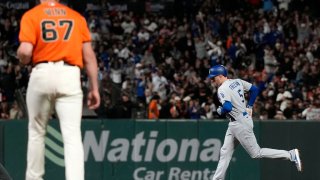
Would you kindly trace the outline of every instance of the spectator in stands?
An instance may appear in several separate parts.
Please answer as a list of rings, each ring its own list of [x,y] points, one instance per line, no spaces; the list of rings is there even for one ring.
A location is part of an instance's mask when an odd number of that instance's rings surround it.
[[[304,104],[308,101],[312,102],[313,96],[317,96],[316,90],[320,82],[319,62],[320,56],[320,44],[318,40],[320,36],[320,21],[306,11],[302,12],[306,5],[288,0],[270,0],[258,1],[250,0],[243,10],[238,10],[230,12],[228,7],[221,2],[203,3],[201,13],[195,6],[194,13],[179,16],[158,14],[146,14],[142,15],[128,11],[107,11],[102,4],[100,10],[92,10],[85,12],[95,46],[99,63],[99,78],[101,82],[105,107],[99,114],[105,115],[109,104],[114,105],[121,99],[121,91],[129,91],[132,103],[141,102],[148,107],[152,97],[152,93],[156,92],[161,98],[161,105],[166,106],[162,111],[170,115],[171,101],[171,94],[175,93],[182,99],[187,96],[198,98],[200,104],[209,103],[213,112],[213,118],[216,118],[215,109],[216,101],[208,102],[204,96],[211,96],[217,92],[201,89],[201,83],[206,83],[206,73],[211,66],[217,63],[227,65],[231,76],[238,75],[257,85],[262,91],[256,103],[263,102],[266,106],[261,106],[254,116],[258,119],[272,118],[285,119],[276,112],[281,111],[285,115],[287,98],[280,98],[287,89],[293,99],[298,99],[302,101],[292,101],[293,114],[287,117],[305,118],[301,114]],[[15,34],[19,26],[20,13],[2,6],[3,11],[0,15],[0,87],[7,102],[11,103],[15,100],[14,93],[17,88],[24,92],[29,78],[31,66],[21,67],[15,63],[15,44]],[[189,118],[183,101],[183,107],[177,118]],[[84,87],[88,84],[86,76],[82,78]],[[132,92],[137,96],[131,96]],[[215,9],[209,11],[205,9]],[[202,112],[205,108],[200,108]]]
[[[19,107],[16,101],[14,101],[9,111],[9,119],[21,119],[23,117],[23,113],[21,109]]]
[[[199,99],[196,98],[191,100],[190,99],[187,111],[188,115],[188,118],[193,119],[200,119],[201,113],[200,108],[201,110],[201,107],[199,103]]]
[[[152,75],[152,91],[160,96],[161,100],[165,100],[167,96],[167,88],[168,82],[166,78],[163,74],[161,69],[154,69]]]
[[[159,95],[155,94],[154,94],[152,98],[150,104],[149,102],[148,111],[148,119],[158,119],[160,114],[159,115],[160,109],[160,99]]]
[[[289,9],[289,5],[291,1],[292,0],[277,0],[278,2],[278,9],[281,10],[282,9],[286,11]]]
[[[212,109],[211,108],[209,103],[203,103],[202,107],[201,105],[200,114],[200,119],[207,119],[209,120],[214,118]]]
[[[273,53],[273,50],[267,47],[266,48],[264,51],[264,64],[265,70],[268,75],[268,78],[272,78],[275,73],[276,73],[278,69],[278,65],[279,65],[276,59],[276,58]]]
[[[113,111],[113,117],[111,118],[116,118],[131,119],[133,117],[132,110],[133,109],[135,105],[131,102],[129,95],[125,92],[121,94],[121,100],[116,104],[112,111]]]
[[[4,101],[0,103],[0,119],[8,119],[10,118],[9,111],[9,107],[8,102]]]
[[[286,120],[286,117],[284,116],[282,111],[277,111],[275,116],[274,117],[275,120]]]
[[[302,117],[305,117],[307,121],[308,120],[318,120],[319,122],[320,118],[320,100],[319,99],[315,100],[314,101],[314,102],[310,104],[311,105],[302,112]]]
[[[4,50],[2,46],[0,46],[0,67],[1,69],[6,66],[8,65],[8,58],[5,51]]]
[[[128,15],[123,19],[125,19],[121,24],[121,26],[125,34],[131,34],[136,27],[136,25],[132,16]]]
[[[171,101],[170,113],[171,117],[171,118],[176,119],[181,118],[183,117],[183,113],[181,99],[180,97],[175,95],[175,96],[172,97],[170,101]]]
[[[201,37],[196,37],[194,38],[195,46],[196,56],[198,59],[202,59],[206,57],[207,56],[206,47],[207,44],[203,36],[199,36]]]

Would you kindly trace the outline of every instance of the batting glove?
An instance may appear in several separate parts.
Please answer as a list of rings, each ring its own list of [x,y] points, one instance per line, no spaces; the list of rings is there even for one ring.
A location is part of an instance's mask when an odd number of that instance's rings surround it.
[[[220,105],[217,109],[217,113],[220,115],[222,115],[222,107]]]
[[[249,115],[250,116],[252,117],[252,112],[253,112],[252,108],[254,107],[247,105],[246,111]]]

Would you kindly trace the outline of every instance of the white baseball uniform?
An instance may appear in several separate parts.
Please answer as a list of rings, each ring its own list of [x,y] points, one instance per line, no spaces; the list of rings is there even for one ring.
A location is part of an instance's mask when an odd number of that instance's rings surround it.
[[[252,85],[252,84],[243,80],[239,79],[227,79],[218,89],[218,95],[219,101],[223,104],[227,101],[231,102],[232,106],[231,112],[227,113],[227,117],[230,121],[228,128],[226,132],[224,143],[220,151],[220,158],[213,180],[224,180],[225,178],[226,172],[233,153],[239,142],[252,158],[281,158],[293,161],[292,152],[287,151],[283,150],[279,150],[266,148],[261,148],[258,144],[255,136],[253,130],[253,124],[252,117],[247,114],[246,109],[246,102],[244,96],[244,92],[248,92]]]
[[[27,159],[26,180],[42,180],[45,172],[45,141],[46,129],[48,121],[54,107],[58,116],[64,145],[64,155],[66,180],[84,180],[85,176],[84,167],[84,153],[81,134],[81,123],[83,100],[83,93],[81,88],[80,73],[85,64],[91,87],[90,94],[88,102],[96,107],[99,103],[99,98],[95,91],[97,88],[91,86],[97,84],[96,73],[96,60],[90,44],[91,39],[89,30],[85,19],[80,14],[55,0],[43,1],[38,5],[24,13],[21,19],[21,23],[19,37],[21,43],[17,53],[21,60],[26,64],[28,59],[34,66],[29,81],[26,98],[28,110],[29,123],[28,128],[28,138]]]

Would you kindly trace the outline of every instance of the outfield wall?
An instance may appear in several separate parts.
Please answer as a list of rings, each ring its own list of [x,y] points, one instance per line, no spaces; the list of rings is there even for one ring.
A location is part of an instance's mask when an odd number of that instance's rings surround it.
[[[108,120],[84,120],[82,125],[86,167],[86,180],[207,180],[214,173],[227,126],[227,121],[199,121],[187,120],[183,121],[163,120],[158,121]],[[296,172],[295,166],[287,161],[277,160],[252,160],[242,148],[238,147],[230,164],[227,180],[320,180],[320,142],[317,138],[320,134],[320,122],[290,121],[263,121],[255,123],[255,133],[261,147],[266,147],[283,149],[300,148],[304,164],[304,172],[300,174]],[[14,180],[20,180],[24,179],[26,160],[27,130],[27,121],[23,120],[0,122],[0,158]],[[46,141],[46,171],[45,180],[64,180],[64,166],[63,145],[58,122],[54,120],[49,123]]]

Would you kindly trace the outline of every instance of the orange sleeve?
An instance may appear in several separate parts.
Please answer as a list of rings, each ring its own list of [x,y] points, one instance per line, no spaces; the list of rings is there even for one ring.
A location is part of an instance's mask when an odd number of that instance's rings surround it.
[[[159,118],[160,113],[159,110],[156,110],[155,114],[157,119],[158,118]]]
[[[153,111],[157,108],[156,105],[155,101],[152,101],[150,104],[150,110]]]
[[[35,26],[30,17],[29,13],[25,13],[22,18],[21,21],[20,26],[19,41],[22,42],[29,42],[35,45],[36,41],[36,30]]]
[[[86,42],[91,41],[91,36],[90,32],[88,28],[87,22],[86,22],[85,18],[82,17],[81,20],[81,24],[82,28],[81,26],[82,32],[82,42]]]
[[[156,102],[152,101],[150,104],[150,109],[152,109],[153,110],[156,106]]]
[[[227,49],[230,48],[230,47],[232,43],[232,37],[230,35],[227,39],[226,46]]]
[[[151,119],[158,118],[159,116],[159,111],[157,107],[157,104],[155,100],[153,100],[150,102],[149,111],[149,118]]]

